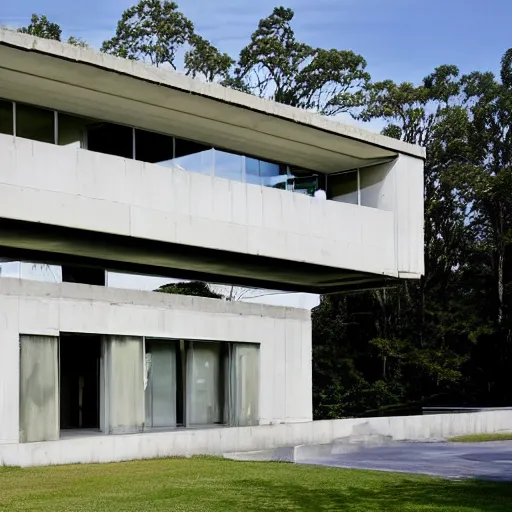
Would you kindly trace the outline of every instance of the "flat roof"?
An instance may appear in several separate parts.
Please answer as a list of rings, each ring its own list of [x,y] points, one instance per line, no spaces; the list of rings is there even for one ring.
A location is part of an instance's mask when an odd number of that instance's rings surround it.
[[[426,154],[424,148],[358,128],[321,115],[230,89],[214,83],[206,83],[166,68],[157,68],[141,62],[124,59],[55,41],[35,37],[0,28],[0,97],[34,104],[58,110],[120,123],[197,140],[226,149],[329,173],[371,165],[394,158],[400,153],[423,159]]]

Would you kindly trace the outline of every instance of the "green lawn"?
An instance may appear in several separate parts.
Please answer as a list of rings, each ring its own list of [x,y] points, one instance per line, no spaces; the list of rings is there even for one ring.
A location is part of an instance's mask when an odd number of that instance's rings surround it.
[[[158,460],[100,465],[82,465],[24,469],[12,468],[0,468],[0,510],[13,511],[90,512],[157,511],[323,511],[476,511],[510,511],[512,506],[512,485],[473,481],[452,481],[410,475],[304,466],[280,463],[260,463],[238,462],[212,458]]]
[[[508,433],[482,434],[475,434],[455,437],[448,440],[454,442],[464,442],[468,443],[479,442],[504,441],[512,440],[512,432]]]

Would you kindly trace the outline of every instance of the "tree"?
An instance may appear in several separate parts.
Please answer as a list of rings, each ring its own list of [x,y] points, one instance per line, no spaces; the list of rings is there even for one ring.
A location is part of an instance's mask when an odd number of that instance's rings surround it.
[[[39,15],[34,13],[31,17],[31,21],[28,26],[19,28],[18,32],[27,34],[46,39],[61,41],[62,29],[57,23],[51,22],[48,19],[45,15]],[[72,45],[82,47],[88,47],[88,44],[83,39],[72,36],[70,36],[66,42]]]
[[[201,77],[210,82],[219,81],[224,82],[228,80],[230,76],[230,71],[235,61],[226,53],[222,53],[208,41],[196,34],[192,34],[189,41],[191,49],[187,51],[184,58],[184,62],[186,73],[194,78]]]
[[[51,22],[48,19],[45,15],[39,15],[34,13],[31,17],[31,21],[28,26],[19,28],[18,32],[27,34],[42,38],[60,41],[62,32],[61,28],[57,23]]]
[[[370,84],[365,88],[365,104],[358,117],[366,121],[377,118],[387,121],[383,133],[411,143],[422,143],[427,149],[425,168],[425,277],[419,282],[403,282],[394,288],[346,296],[326,296],[313,316],[315,409],[319,418],[327,411],[343,415],[362,414],[368,409],[376,409],[396,404],[420,403],[440,394],[452,395],[460,392],[464,384],[463,368],[471,353],[471,339],[482,325],[468,297],[469,282],[465,280],[464,271],[472,257],[472,247],[468,242],[469,228],[466,221],[468,202],[459,186],[457,177],[461,168],[461,152],[466,151],[467,123],[460,97],[461,80],[456,66],[440,66],[419,85],[387,81]],[[342,357],[346,373],[349,360],[349,378],[343,377],[335,344],[345,345],[345,351],[352,355]],[[325,373],[334,366],[329,375],[335,384],[325,385]],[[329,326],[329,336],[324,335],[325,326]]]
[[[87,48],[90,46],[89,45],[86,41],[79,37],[71,36],[66,40],[67,44],[69,44],[83,48]]]
[[[294,14],[293,10],[278,6],[270,16],[261,20],[257,30],[252,34],[250,43],[242,49],[232,78],[226,81],[226,85],[264,97],[271,98],[278,102],[297,107],[316,111],[326,115],[333,115],[350,110],[360,105],[363,98],[361,87],[367,83],[370,77],[365,70],[366,62],[360,55],[348,50],[314,48],[296,40],[291,24]]]
[[[476,340],[469,371],[475,376],[471,384],[487,390],[487,398],[507,404],[512,396],[509,376],[512,359],[512,196],[512,95],[511,70],[512,48],[503,55],[501,70],[501,82],[493,73],[485,72],[470,73],[462,78],[464,98],[466,110],[467,144],[460,155],[461,165],[457,178],[468,204],[467,221],[473,249],[473,259],[464,271],[472,285],[469,297],[478,307],[482,329],[481,335]]]
[[[192,281],[190,282],[181,282],[164,285],[155,290],[156,292],[178,294],[196,296],[219,299],[225,298],[222,294],[212,291],[207,283],[196,281]]]
[[[176,69],[175,60],[177,52],[189,41],[194,31],[193,23],[178,10],[178,5],[174,2],[166,0],[141,0],[137,4],[124,11],[120,20],[117,25],[116,35],[103,43],[101,50],[106,53],[133,60],[140,60],[147,61],[156,67],[167,64]]]

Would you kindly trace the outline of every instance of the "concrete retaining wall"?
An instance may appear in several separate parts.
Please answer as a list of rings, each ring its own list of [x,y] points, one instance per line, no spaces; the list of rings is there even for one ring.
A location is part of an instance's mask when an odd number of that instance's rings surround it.
[[[326,444],[348,436],[376,435],[387,436],[396,441],[411,440],[416,441],[447,438],[458,435],[481,433],[491,433],[512,430],[512,410],[469,414],[441,415],[337,420],[237,428],[226,428],[195,430],[186,430],[163,433],[109,436],[101,435],[41,443],[13,444],[0,445],[0,465],[12,465],[27,466],[57,464],[111,462],[136,459],[204,454],[219,455],[224,453],[275,449],[281,447],[290,447],[307,444]]]

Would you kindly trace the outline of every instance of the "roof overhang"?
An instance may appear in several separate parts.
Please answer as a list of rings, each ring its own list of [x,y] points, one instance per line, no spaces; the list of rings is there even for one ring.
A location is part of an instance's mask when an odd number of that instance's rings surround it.
[[[283,162],[326,173],[331,173],[370,165],[395,158],[400,152],[420,159],[426,156],[423,148],[344,124],[307,111],[280,104],[186,76],[168,69],[157,68],[138,62],[118,58],[62,43],[33,37],[8,30],[0,30],[0,97],[94,118],[110,121],[196,140],[229,150],[279,162]]]

